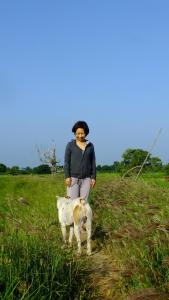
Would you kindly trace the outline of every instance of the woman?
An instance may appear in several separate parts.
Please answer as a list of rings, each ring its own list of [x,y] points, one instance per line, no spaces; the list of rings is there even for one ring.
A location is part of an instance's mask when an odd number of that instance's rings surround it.
[[[91,187],[93,188],[96,183],[96,170],[95,155],[94,148],[93,144],[86,139],[89,132],[88,124],[84,121],[78,121],[73,125],[72,131],[75,135],[75,139],[68,143],[66,147],[65,154],[64,169],[65,177],[65,181],[67,188],[67,195],[72,199],[79,197],[79,196],[83,198],[87,201]]]

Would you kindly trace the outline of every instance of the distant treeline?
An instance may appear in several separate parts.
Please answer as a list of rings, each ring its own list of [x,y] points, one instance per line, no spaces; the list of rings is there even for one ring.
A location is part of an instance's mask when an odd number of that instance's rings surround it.
[[[42,164],[38,166],[33,168],[29,167],[29,166],[25,168],[21,168],[18,166],[14,166],[10,168],[1,163],[0,164],[0,172],[1,176],[3,174],[17,175],[22,174],[51,174],[51,169],[48,164]],[[59,172],[63,171],[63,166],[58,166],[57,169],[58,173]]]
[[[100,172],[110,172],[119,173],[123,174],[131,170],[133,172],[137,172],[140,167],[144,164],[143,171],[144,172],[165,172],[166,175],[169,175],[169,163],[165,164],[163,164],[161,159],[158,157],[152,157],[152,155],[147,151],[140,149],[134,149],[128,148],[130,149],[125,150],[123,154],[122,155],[122,160],[120,161],[114,161],[112,165],[97,165],[97,171]],[[42,164],[36,167],[32,168],[28,166],[29,167],[23,168],[19,168],[18,166],[14,166],[10,168],[5,165],[2,163],[0,163],[0,174],[9,174],[13,175],[24,174],[49,174],[51,173],[51,169],[49,165],[47,164]],[[63,166],[58,165],[57,168],[57,172],[63,172]]]

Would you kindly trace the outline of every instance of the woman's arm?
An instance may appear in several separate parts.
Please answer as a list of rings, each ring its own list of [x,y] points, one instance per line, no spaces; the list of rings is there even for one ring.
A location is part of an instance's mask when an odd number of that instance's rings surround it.
[[[93,145],[93,151],[91,165],[92,165],[92,169],[91,178],[93,179],[93,183],[95,186],[94,179],[96,183],[96,161],[94,147]]]
[[[65,179],[68,178],[72,177],[70,175],[70,164],[71,154],[70,143],[68,143],[65,150],[64,163],[64,169]]]

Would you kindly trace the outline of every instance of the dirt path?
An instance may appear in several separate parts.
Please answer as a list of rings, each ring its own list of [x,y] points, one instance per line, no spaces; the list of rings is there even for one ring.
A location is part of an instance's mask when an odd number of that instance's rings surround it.
[[[106,247],[99,248],[95,240],[92,243],[93,253],[87,260],[87,266],[86,264],[87,269],[88,277],[90,281],[90,285],[93,290],[93,295],[92,299],[99,300],[169,300],[169,295],[163,295],[154,288],[143,288],[132,292],[128,295],[124,294],[124,283],[125,285],[124,277],[130,275],[125,272],[120,264],[120,262],[110,256],[106,252]]]
[[[90,277],[92,284],[100,297],[96,299],[103,299],[108,300],[112,299],[117,300],[115,299],[120,300],[125,299],[119,295],[121,294],[119,292],[117,297],[117,290],[119,286],[119,290],[120,292],[121,277],[119,268],[117,268],[117,266],[116,262],[111,260],[109,256],[105,254],[103,250],[102,250],[95,253],[91,256],[91,260],[89,265]]]

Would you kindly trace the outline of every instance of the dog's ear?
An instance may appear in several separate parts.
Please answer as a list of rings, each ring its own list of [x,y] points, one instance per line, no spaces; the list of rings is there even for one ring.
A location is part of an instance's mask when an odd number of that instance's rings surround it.
[[[80,203],[84,205],[86,202],[84,198],[80,198]]]

